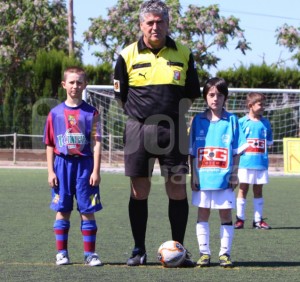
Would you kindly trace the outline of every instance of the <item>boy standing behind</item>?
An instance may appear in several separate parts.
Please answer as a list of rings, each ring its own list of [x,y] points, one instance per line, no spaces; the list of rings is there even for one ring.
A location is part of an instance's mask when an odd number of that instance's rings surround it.
[[[200,257],[197,263],[200,267],[210,266],[210,259],[211,255],[210,246],[210,229],[208,221],[211,209],[218,209],[221,223],[220,228],[220,234],[221,244],[219,254],[219,262],[221,267],[232,267],[233,264],[230,257],[231,249],[234,233],[234,229],[232,221],[232,208],[235,208],[235,195],[234,190],[238,184],[237,172],[239,161],[239,155],[248,147],[246,139],[238,123],[238,118],[233,114],[228,112],[223,108],[228,95],[228,88],[225,80],[217,77],[207,81],[203,89],[203,97],[207,104],[208,108],[205,112],[197,114],[193,119],[190,131],[190,149],[191,171],[192,204],[198,207],[198,215],[196,229],[197,238],[199,247]]]
[[[70,67],[65,70],[62,86],[66,91],[67,96],[65,101],[52,109],[47,118],[44,134],[44,142],[46,145],[46,149],[48,169],[48,182],[52,190],[52,201],[50,207],[57,212],[53,228],[55,233],[57,250],[56,261],[56,265],[64,265],[70,263],[68,251],[68,234],[70,226],[70,216],[73,209],[74,196],[77,201],[77,209],[80,213],[84,250],[84,260],[86,265],[93,266],[101,265],[99,258],[95,251],[97,227],[94,213],[102,209],[100,198],[99,186],[100,182],[101,142],[99,115],[96,109],[82,100],[82,93],[87,84],[85,71],[78,67]]]
[[[235,224],[235,229],[240,229],[244,228],[246,204],[246,199],[250,184],[253,185],[253,192],[254,196],[253,201],[254,210],[253,221],[253,228],[260,229],[272,229],[263,219],[263,213],[264,201],[262,193],[263,185],[268,183],[268,166],[269,162],[268,157],[268,147],[273,144],[272,132],[270,122],[262,116],[265,108],[265,96],[261,93],[249,93],[247,96],[247,108],[249,109],[249,113],[238,120],[246,136],[249,146],[240,159],[239,169],[238,173],[240,184],[237,199],[237,220]]]

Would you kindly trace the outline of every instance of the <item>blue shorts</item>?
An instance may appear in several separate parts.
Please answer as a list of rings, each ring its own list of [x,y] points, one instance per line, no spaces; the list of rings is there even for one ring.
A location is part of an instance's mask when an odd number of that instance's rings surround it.
[[[52,189],[52,200],[50,206],[50,208],[58,212],[71,212],[73,209],[74,196],[76,198],[77,204],[77,210],[82,214],[94,213],[102,209],[102,205],[100,199],[100,191],[99,186],[91,186],[89,183],[90,178],[93,168],[93,157],[76,157],[68,156],[64,157],[56,155],[54,163],[54,170],[58,179],[58,186],[53,188]]]

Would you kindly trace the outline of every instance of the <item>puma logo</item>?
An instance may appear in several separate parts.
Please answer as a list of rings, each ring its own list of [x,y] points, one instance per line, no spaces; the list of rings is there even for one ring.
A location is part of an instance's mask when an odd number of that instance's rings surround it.
[[[139,76],[145,77],[143,78],[146,79],[146,72],[145,74],[139,73]]]

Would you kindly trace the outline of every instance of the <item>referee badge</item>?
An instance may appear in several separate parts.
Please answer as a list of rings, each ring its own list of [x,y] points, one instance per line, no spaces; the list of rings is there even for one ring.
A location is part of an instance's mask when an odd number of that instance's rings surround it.
[[[180,79],[180,71],[174,71],[174,80],[175,80],[179,81]]]

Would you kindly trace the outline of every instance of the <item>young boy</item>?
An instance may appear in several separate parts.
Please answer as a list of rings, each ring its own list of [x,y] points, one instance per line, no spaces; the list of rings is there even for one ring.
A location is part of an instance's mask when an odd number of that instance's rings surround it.
[[[85,264],[91,266],[97,266],[102,264],[95,250],[97,227],[94,213],[102,209],[100,198],[99,186],[100,182],[101,142],[99,115],[96,109],[82,100],[82,93],[87,84],[85,71],[78,67],[70,67],[65,70],[63,79],[62,86],[66,91],[67,96],[65,101],[52,109],[47,118],[44,133],[44,142],[46,146],[47,161],[48,167],[48,182],[52,190],[52,201],[50,207],[57,212],[54,224],[54,229],[57,250],[56,261],[56,265],[64,265],[70,263],[68,251],[68,234],[70,226],[70,216],[73,209],[73,201],[75,196],[77,203],[77,210],[79,211],[81,219],[81,230],[83,238]]]
[[[254,196],[253,201],[254,210],[253,221],[253,228],[260,229],[268,229],[272,228],[263,220],[263,213],[264,201],[262,193],[262,189],[264,184],[268,183],[268,150],[267,148],[273,144],[272,132],[270,122],[262,116],[265,108],[265,96],[261,93],[248,93],[246,102],[249,113],[238,120],[246,136],[249,146],[240,159],[238,174],[240,183],[237,199],[237,220],[235,224],[235,229],[240,229],[244,228],[246,204],[246,199],[250,184],[253,185],[253,192]]]
[[[215,77],[207,81],[203,89],[203,96],[207,104],[208,108],[205,112],[197,114],[193,119],[190,131],[190,148],[191,174],[192,204],[198,207],[198,216],[196,228],[197,239],[199,244],[200,258],[196,264],[200,266],[210,266],[211,251],[209,244],[210,231],[208,222],[210,214],[210,209],[218,209],[221,223],[220,230],[220,234],[221,244],[219,254],[219,262],[221,267],[232,267],[233,265],[230,256],[234,230],[232,222],[232,215],[231,211],[235,206],[235,195],[234,190],[238,184],[237,172],[239,160],[239,155],[248,147],[246,139],[238,123],[238,119],[235,115],[228,112],[223,108],[228,95],[228,88],[225,80]]]

